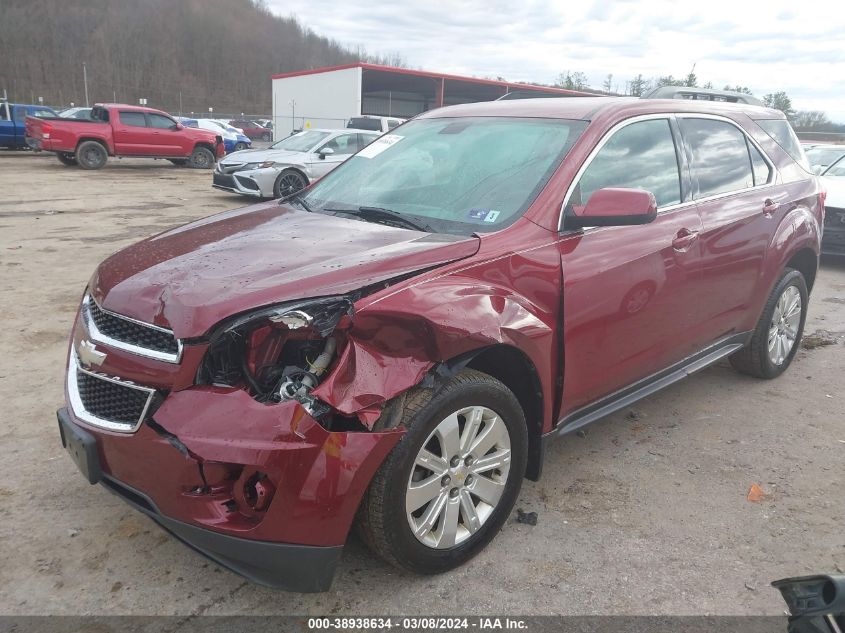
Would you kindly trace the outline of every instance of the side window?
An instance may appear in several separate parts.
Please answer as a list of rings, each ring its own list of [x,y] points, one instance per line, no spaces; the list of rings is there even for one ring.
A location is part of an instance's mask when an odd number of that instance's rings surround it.
[[[388,119],[387,124],[388,130],[391,130],[400,125],[401,121],[394,119]]]
[[[727,122],[709,119],[680,118],[679,123],[685,140],[692,154],[693,200],[705,197],[744,189],[753,186],[754,182],[750,157],[744,134],[735,126]]]
[[[8,109],[8,105],[4,103],[0,103],[0,120],[9,120]]]
[[[357,142],[357,134],[345,134],[335,137],[320,148],[331,148],[334,152],[335,155],[351,155],[358,151]]]
[[[139,127],[146,127],[146,119],[143,112],[133,112],[121,111],[119,114],[120,123],[128,126]]]
[[[162,115],[150,113],[148,115],[150,127],[158,129],[171,129],[176,123],[171,119]]]
[[[797,162],[803,166],[809,171],[809,164],[802,148],[794,131],[788,121],[784,119],[775,119],[771,120],[759,120],[755,122],[770,136]]]
[[[659,208],[681,201],[679,167],[673,138],[668,119],[656,119],[632,123],[617,131],[596,155],[582,175],[570,198],[567,211],[571,211],[572,207],[585,205],[592,194],[599,189],[611,187],[644,189],[654,194]]]
[[[14,108],[14,117],[15,121],[23,122],[28,113],[25,107],[19,107]]]
[[[757,148],[752,143],[746,139],[752,163],[754,185],[757,186],[767,184],[770,180],[772,171]]]
[[[358,151],[364,148],[377,139],[379,135],[362,134],[358,134]]]

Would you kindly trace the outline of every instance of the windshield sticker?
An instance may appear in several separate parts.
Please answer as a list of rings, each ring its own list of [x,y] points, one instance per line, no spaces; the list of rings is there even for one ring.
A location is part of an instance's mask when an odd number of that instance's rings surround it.
[[[496,221],[500,215],[500,211],[481,208],[474,208],[469,211],[469,219],[473,220],[482,221],[488,223],[492,223]]]
[[[357,153],[356,156],[366,158],[373,158],[378,155],[404,138],[403,136],[390,134],[385,134]]]

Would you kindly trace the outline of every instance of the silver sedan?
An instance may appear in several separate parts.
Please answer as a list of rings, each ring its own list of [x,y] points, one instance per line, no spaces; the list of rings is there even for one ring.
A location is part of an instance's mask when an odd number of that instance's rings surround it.
[[[352,155],[376,139],[380,134],[369,131],[350,129],[335,130],[319,129],[307,129],[281,140],[266,149],[256,149],[233,152],[217,163],[213,176],[213,188],[259,198],[277,198],[289,195],[303,188],[328,173]]]

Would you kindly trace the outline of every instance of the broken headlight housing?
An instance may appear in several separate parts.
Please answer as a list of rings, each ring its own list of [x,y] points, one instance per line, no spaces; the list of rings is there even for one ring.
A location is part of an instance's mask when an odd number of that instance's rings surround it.
[[[286,303],[257,310],[225,321],[213,331],[209,338],[209,347],[197,375],[197,383],[246,389],[254,398],[262,402],[277,402],[293,399],[301,402],[313,413],[320,408],[310,394],[330,366],[343,342],[336,330],[351,318],[353,311],[351,298],[340,296]]]

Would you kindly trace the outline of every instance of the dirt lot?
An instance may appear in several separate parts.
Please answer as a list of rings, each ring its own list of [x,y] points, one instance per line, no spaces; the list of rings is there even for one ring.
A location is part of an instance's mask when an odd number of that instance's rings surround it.
[[[724,362],[552,446],[541,483],[526,482],[517,507],[540,514],[537,526],[516,523],[516,512],[490,547],[467,566],[440,577],[414,577],[384,565],[354,540],[348,544],[331,592],[314,595],[287,594],[255,586],[199,557],[105,490],[86,484],[60,446],[54,416],[60,405],[67,337],[81,292],[97,263],[110,253],[142,237],[220,210],[243,205],[245,200],[210,189],[210,174],[146,161],[113,161],[98,173],[63,167],[53,157],[0,151],[0,401],[5,409],[0,438],[4,477],[0,484],[0,613],[124,614],[351,613],[379,615],[427,613],[616,614],[781,614],[784,604],[768,582],[779,577],[845,568],[845,469],[845,264],[825,261],[819,274],[806,331],[834,332],[835,344],[800,351],[790,371],[771,383],[738,376]],[[768,494],[760,503],[749,502],[745,497],[755,482]]]

